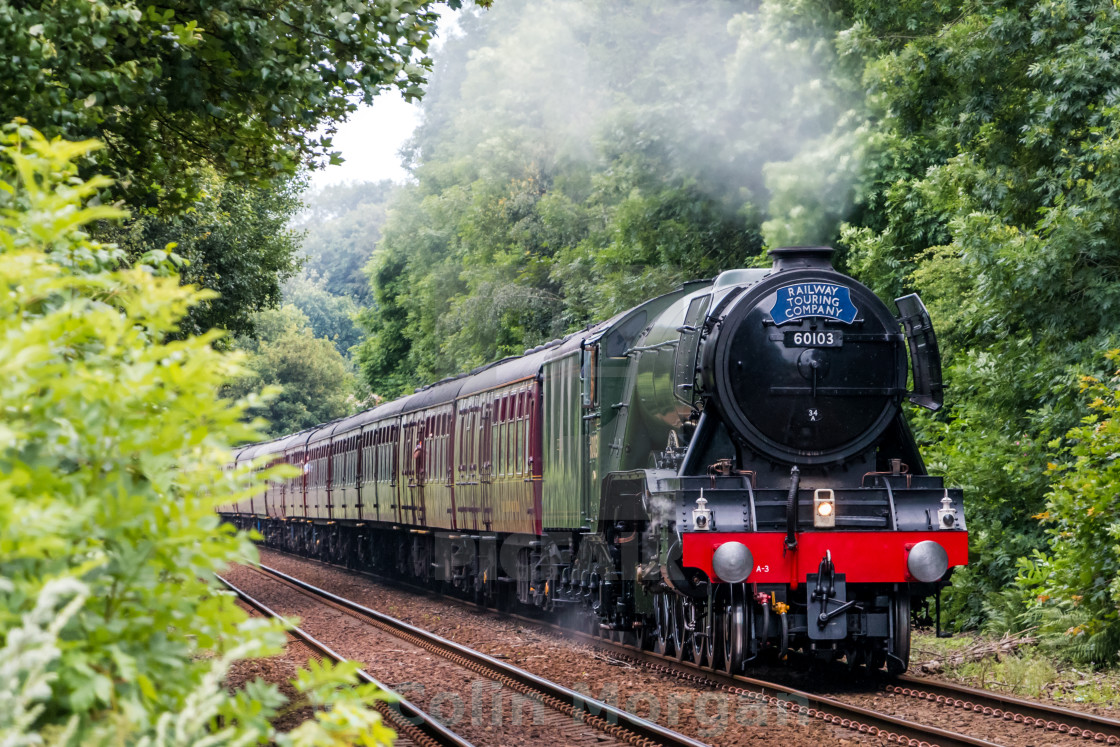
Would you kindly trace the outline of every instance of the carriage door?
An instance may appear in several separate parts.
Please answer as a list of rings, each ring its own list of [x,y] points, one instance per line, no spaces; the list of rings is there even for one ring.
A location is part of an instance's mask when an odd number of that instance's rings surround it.
[[[288,488],[290,481],[287,477],[276,482],[276,489],[271,513],[274,518],[281,519],[285,516]],[[278,457],[277,464],[286,466],[288,462],[287,455],[281,452]]]
[[[356,440],[356,473],[355,477],[356,501],[356,518],[360,521],[365,520],[365,505],[363,500],[365,483],[368,479],[368,462],[369,444],[371,436],[370,432],[359,430]]]
[[[461,529],[471,531],[479,531],[479,507],[478,460],[475,448],[477,442],[476,433],[478,418],[478,409],[473,399],[460,402],[459,419],[457,431],[458,449],[456,453],[458,476],[455,492],[456,509],[458,513],[457,526]]]
[[[333,521],[334,497],[333,493],[334,485],[334,458],[333,460],[334,449],[330,440],[327,440],[322,447],[323,451],[323,466],[325,477],[326,518]]]
[[[486,402],[482,405],[477,456],[479,463],[479,474],[480,490],[478,506],[482,514],[481,520],[484,531],[489,531],[493,523],[492,492],[493,471],[492,430],[494,411],[493,402]]]
[[[581,440],[584,462],[587,466],[583,472],[584,482],[582,493],[581,510],[585,526],[591,526],[598,513],[600,438],[600,426],[601,422],[599,402],[598,379],[598,364],[599,342],[588,344],[581,352],[581,391],[583,437]]]
[[[416,525],[423,523],[423,492],[425,453],[429,446],[425,440],[424,422],[418,417],[407,425],[405,429],[406,439],[403,445],[406,463],[408,467],[407,474],[406,502],[402,507],[402,514],[407,522]]]

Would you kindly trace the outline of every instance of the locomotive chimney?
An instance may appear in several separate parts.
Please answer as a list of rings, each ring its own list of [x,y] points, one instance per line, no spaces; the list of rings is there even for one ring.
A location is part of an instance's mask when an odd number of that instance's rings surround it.
[[[784,247],[773,249],[769,253],[773,259],[772,272],[795,269],[807,269],[807,268],[832,270],[831,256],[834,252],[833,247],[821,246],[812,247]]]

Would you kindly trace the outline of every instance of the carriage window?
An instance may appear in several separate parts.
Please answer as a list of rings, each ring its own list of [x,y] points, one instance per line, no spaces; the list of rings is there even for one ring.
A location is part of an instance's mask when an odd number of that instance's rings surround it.
[[[429,482],[437,476],[440,460],[439,458],[442,450],[443,440],[442,435],[437,435],[433,440],[429,454],[427,455],[428,467],[426,473]]]
[[[523,405],[522,394],[519,392],[516,396],[516,419],[512,424],[513,434],[512,438],[513,446],[513,467],[512,472],[519,476],[523,471],[522,467],[523,463],[522,448],[522,435],[520,426],[523,410]]]
[[[513,402],[508,396],[503,400],[505,405],[504,412],[505,417],[503,422],[502,431],[502,446],[503,474],[508,475],[512,473],[511,436],[511,423],[513,412]]]
[[[463,468],[463,458],[465,442],[465,428],[463,427],[465,416],[461,411],[459,414],[459,425],[457,446],[458,466],[460,470]]]
[[[521,414],[520,396],[518,393],[515,397],[515,407],[514,418],[510,425],[511,473],[516,475],[521,473],[521,468],[520,463],[521,459],[520,455],[521,443],[519,427]]]
[[[372,442],[367,449],[368,457],[367,463],[370,467],[372,475],[372,479],[375,481],[379,479],[379,475],[377,459],[377,447]],[[372,435],[370,441],[373,442],[377,435],[376,432]]]
[[[504,458],[503,439],[505,424],[499,420],[495,429],[494,446],[494,451],[495,455],[494,462],[494,469],[495,475],[500,475],[504,474]]]
[[[490,444],[492,453],[491,460],[491,467],[494,475],[500,474],[499,465],[501,437],[501,404],[499,399],[494,404],[491,420],[489,424],[490,430]]]
[[[512,434],[514,411],[514,401],[512,397],[508,395],[504,400],[505,404],[502,439],[503,474],[510,476],[513,472]]]
[[[465,430],[466,446],[463,459],[467,470],[472,473],[477,462],[475,451],[475,425],[476,415],[472,407],[468,412],[466,426]]]
[[[411,456],[415,453],[415,447],[420,437],[419,429],[414,423],[406,431],[408,436],[405,443],[406,457],[406,463],[409,465],[410,475],[415,475],[419,466],[416,459]]]
[[[389,481],[390,485],[396,485],[398,475],[397,474],[400,468],[399,461],[399,428],[395,425],[389,430],[390,442],[387,446],[388,452],[388,465]]]
[[[521,425],[521,433],[522,431],[525,447],[523,457],[526,474],[531,474],[530,463],[530,416],[527,414]]]

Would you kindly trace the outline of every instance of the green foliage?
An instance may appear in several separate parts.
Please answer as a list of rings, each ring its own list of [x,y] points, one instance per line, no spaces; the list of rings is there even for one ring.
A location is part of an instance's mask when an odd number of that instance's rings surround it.
[[[974,687],[1003,690],[1062,703],[1088,703],[1112,708],[1120,695],[1120,674],[1117,670],[1088,672],[1076,667],[1044,646],[1033,646],[1019,638],[1023,645],[1010,651],[1009,640],[999,635],[990,637],[973,633],[962,633],[950,638],[936,638],[932,631],[915,630],[912,644],[912,661],[929,662],[940,677]]]
[[[358,305],[368,304],[370,297],[369,281],[364,269],[381,237],[382,227],[386,221],[388,204],[397,186],[388,181],[327,186],[303,197],[304,208],[293,223],[304,231],[303,252],[307,255],[306,270],[321,280],[323,290],[332,295],[350,297]],[[314,315],[304,309],[314,320]]]
[[[314,336],[330,340],[343,356],[349,356],[349,351],[361,341],[361,334],[355,322],[359,309],[356,303],[348,296],[335,295],[328,291],[325,282],[312,271],[305,271],[286,283],[283,289],[285,301],[300,310],[307,318]]]
[[[1058,672],[1052,662],[1041,656],[1011,655],[994,662],[989,660],[978,666],[970,668],[963,668],[966,673],[971,668],[982,682],[994,684],[1000,688],[1014,693],[1037,698],[1043,695],[1047,687],[1053,683],[1058,676]]]
[[[1030,517],[1042,511],[1052,479],[1044,465],[1056,458],[1051,442],[1076,424],[1086,409],[1075,393],[1079,376],[1100,374],[1096,353],[1120,340],[1120,277],[1117,151],[1120,117],[1114,101],[1120,69],[1109,61],[1120,40],[1120,12],[1111,3],[1070,0],[1043,0],[1025,3],[856,3],[833,40],[850,74],[864,89],[868,129],[862,210],[843,230],[849,268],[886,298],[920,290],[936,322],[945,364],[948,408],[918,424],[931,464],[967,489],[974,569],[954,578],[957,622],[980,623],[985,599],[1014,580],[1020,558],[1045,545],[1041,530]]]
[[[248,373],[232,382],[228,393],[235,397],[245,397],[269,387],[279,387],[281,391],[267,402],[260,403],[254,411],[268,420],[267,435],[274,436],[295,432],[351,413],[359,406],[354,396],[355,378],[345,360],[332,342],[315,336],[308,318],[294,306],[286,305],[278,309],[261,312],[254,317],[256,337],[239,339],[238,346],[249,353],[247,364]]]
[[[93,221],[124,217],[117,209],[89,204],[105,179],[80,180],[73,162],[93,150],[90,143],[48,142],[30,128],[7,126],[0,135],[0,457],[0,743],[17,745],[242,744],[273,742],[286,745],[369,744],[390,740],[392,734],[366,706],[377,694],[369,688],[353,690],[349,668],[316,669],[296,683],[305,700],[325,707],[291,735],[276,734],[267,722],[285,702],[274,686],[259,682],[231,694],[222,682],[233,660],[275,652],[284,640],[277,625],[249,619],[218,586],[213,574],[232,562],[256,558],[249,536],[219,522],[215,507],[261,490],[250,469],[226,470],[231,442],[260,438],[259,429],[242,421],[248,403],[217,398],[219,385],[239,371],[239,357],[215,351],[216,332],[170,340],[189,307],[214,294],[182,286],[166,269],[168,257],[163,251],[146,252],[132,269],[118,269],[122,253],[92,241],[84,229]]]
[[[852,112],[852,94],[824,73],[838,62],[835,50],[818,39],[839,17],[816,23],[817,14],[771,2],[748,10],[732,2],[512,0],[481,16],[464,13],[462,36],[447,40],[423,106],[423,122],[411,146],[410,163],[416,183],[406,187],[393,204],[371,267],[374,302],[360,317],[369,337],[356,354],[369,387],[385,396],[559,336],[689,281],[758,262],[765,241],[816,243],[835,235],[839,220],[852,211],[862,124]]]
[[[150,247],[174,244],[174,252],[186,260],[180,271],[181,282],[217,292],[190,309],[182,326],[186,333],[199,334],[213,328],[222,328],[235,335],[253,334],[252,314],[275,306],[282,300],[281,285],[298,270],[300,234],[287,226],[300,206],[299,195],[304,183],[293,179],[279,180],[267,188],[237,186],[210,172],[203,179],[201,173],[196,183],[200,193],[189,209],[175,215],[148,214],[119,225],[103,226],[97,233],[99,240],[112,242],[121,247],[133,262]]]
[[[1036,554],[1019,581],[1037,594],[1034,616],[1042,621],[1046,630],[1065,637],[1063,648],[1079,661],[1114,664],[1120,648],[1120,503],[1115,498],[1120,479],[1120,372],[1114,368],[1120,363],[1120,350],[1113,350],[1105,355],[1113,370],[1105,380],[1084,376],[1081,389],[1092,413],[1053,445],[1061,448],[1061,462],[1048,465],[1055,478],[1047,499],[1046,510],[1038,515],[1048,530],[1049,554]]]
[[[431,60],[425,55],[439,17],[434,2],[369,1],[277,2],[258,7],[230,0],[152,5],[121,0],[0,3],[0,121],[22,115],[50,136],[99,138],[108,146],[97,155],[97,171],[117,175],[116,193],[126,195],[133,206],[158,205],[163,210],[191,204],[196,196],[194,167],[203,160],[225,177],[261,185],[330,154],[334,124],[387,88],[397,88],[408,98],[419,98]],[[449,7],[459,7],[459,0],[448,0]]]

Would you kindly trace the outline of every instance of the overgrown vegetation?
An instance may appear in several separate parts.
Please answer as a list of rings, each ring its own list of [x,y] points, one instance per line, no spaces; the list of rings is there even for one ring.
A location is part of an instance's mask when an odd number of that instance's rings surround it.
[[[247,397],[268,387],[279,388],[279,393],[254,411],[267,420],[266,435],[275,436],[293,433],[349,414],[357,409],[356,379],[347,362],[330,340],[316,335],[308,318],[296,306],[286,305],[279,309],[262,312],[255,316],[255,336],[239,338],[237,347],[248,354],[245,375],[233,380],[227,392],[233,398]]]
[[[155,248],[124,269],[122,252],[92,240],[86,229],[94,221],[121,218],[120,210],[91,200],[109,180],[78,178],[75,163],[93,150],[93,143],[49,142],[27,126],[7,125],[0,133],[0,530],[0,742],[11,745],[228,744],[348,745],[386,743],[393,735],[368,706],[379,692],[353,683],[353,665],[315,667],[301,674],[295,686],[304,702],[319,706],[314,717],[289,734],[277,734],[269,722],[286,703],[275,686],[257,681],[231,694],[222,681],[233,660],[276,653],[284,642],[278,626],[248,617],[213,577],[230,563],[256,559],[249,535],[219,522],[216,507],[261,489],[260,479],[279,474],[226,469],[232,443],[260,438],[259,423],[246,424],[244,414],[256,396],[235,402],[217,397],[220,385],[240,372],[240,356],[215,350],[218,332],[172,340],[189,308],[214,294],[181,286],[167,264],[175,257]]]
[[[914,287],[923,294],[938,323],[945,358],[950,407],[920,427],[933,462],[969,490],[974,566],[957,579],[953,599],[958,621],[977,624],[989,615],[992,597],[1010,624],[1024,625],[1007,614],[1009,601],[1021,616],[1014,593],[1002,593],[1018,574],[1019,561],[1047,543],[1039,523],[1053,479],[1047,463],[1063,461],[1057,442],[1087,411],[1076,384],[1083,374],[1100,376],[1106,369],[1100,353],[1115,346],[1120,328],[1113,310],[1120,299],[1117,147],[1120,117],[1113,100],[1120,69],[1107,58],[1120,40],[1120,12],[1110,3],[1042,0],[1009,6],[997,3],[863,7],[837,40],[862,61],[869,113],[877,132],[867,212],[843,231],[852,267],[886,296]],[[1098,662],[1115,663],[1116,649],[1098,651]]]
[[[1114,368],[1105,380],[1085,376],[1081,386],[1092,413],[1052,445],[1062,457],[1060,463],[1050,463],[1047,470],[1054,476],[1045,511],[1037,516],[1047,528],[1049,553],[1036,553],[1024,566],[1021,582],[1034,593],[1027,619],[1036,620],[1044,631],[1067,639],[1065,649],[1075,661],[1092,664],[1109,662],[1120,648],[1120,503],[1117,499],[1120,472],[1120,372]],[[1112,368],[1120,364],[1120,350],[1109,351],[1105,357]]]
[[[197,185],[202,191],[189,209],[181,214],[148,213],[122,224],[100,224],[96,233],[99,240],[119,245],[131,262],[153,247],[175,244],[175,252],[186,261],[178,268],[181,282],[215,292],[191,308],[181,328],[187,333],[199,334],[218,327],[238,336],[254,334],[254,313],[275,307],[282,299],[282,285],[298,271],[301,234],[288,225],[300,207],[301,180],[281,180],[267,187],[244,187],[222,179],[210,170],[197,174]]]
[[[399,186],[389,181],[331,185],[304,195],[302,211],[294,218],[293,224],[305,232],[302,248],[308,274],[320,281],[324,290],[334,296],[351,298],[358,306],[368,305],[371,297],[365,267],[382,235],[382,228],[386,220],[389,202]]]
[[[196,334],[217,326],[238,334],[252,333],[252,313],[278,305],[281,285],[298,271],[297,238],[286,226],[295,212],[307,169],[339,159],[331,143],[338,122],[385,90],[395,89],[410,100],[420,97],[433,60],[425,54],[434,35],[441,5],[458,8],[461,0],[281,2],[259,7],[230,0],[153,5],[126,0],[0,2],[0,123],[21,117],[48,136],[76,140],[94,137],[106,146],[78,163],[81,174],[111,176],[96,198],[105,203],[123,202],[131,217],[126,224],[97,224],[88,229],[105,243],[120,242],[132,259],[150,246],[174,242],[190,264],[181,267],[182,281],[219,292],[192,307],[187,328]]]
[[[301,252],[304,265],[300,273],[285,284],[283,290],[284,300],[305,314],[315,335],[332,341],[340,353],[349,359],[353,350],[363,339],[356,320],[363,309],[371,303],[371,290],[365,269],[381,236],[381,230],[386,220],[389,200],[399,187],[391,182],[384,181],[330,186],[304,194],[302,210],[295,216],[292,225],[302,232]]]
[[[338,399],[324,394],[300,414],[290,392],[272,401],[255,390],[296,370],[334,391],[346,389],[351,375],[331,341],[310,339],[305,317],[292,322],[290,308],[266,317],[248,372],[244,353],[228,353],[224,328],[251,340],[259,313],[279,304],[281,285],[298,271],[298,234],[288,227],[303,186],[302,171],[330,158],[334,124],[388,87],[418,98],[432,61],[424,55],[439,17],[434,2],[282,3],[262,8],[227,2],[160,7],[115,0],[0,3],[0,124],[0,177],[0,579],[0,743],[7,745],[231,744],[336,745],[391,743],[393,735],[370,705],[385,694],[354,682],[354,666],[311,666],[294,684],[298,702],[288,704],[274,685],[256,681],[231,694],[223,681],[233,661],[276,653],[285,641],[279,626],[250,619],[218,585],[213,574],[233,562],[255,562],[251,537],[219,522],[215,508],[250,494],[279,471],[226,470],[232,445],[262,438],[267,424],[249,413],[271,406],[279,428],[338,412]],[[290,733],[277,733],[270,722],[286,709],[309,705],[315,714]],[[222,395],[230,381],[248,374],[253,383],[236,402]],[[284,356],[303,352],[302,369]]]
[[[394,203],[372,266],[373,304],[361,320],[369,336],[356,355],[370,388],[385,397],[409,391],[412,386],[545,341],[694,278],[754,262],[761,251],[764,212],[770,198],[785,200],[787,219],[767,228],[781,234],[798,230],[812,239],[827,239],[828,219],[845,203],[850,174],[826,153],[813,150],[843,121],[843,91],[808,72],[804,62],[826,66],[836,57],[825,45],[783,43],[732,2],[509,1],[480,16],[464,14],[462,35],[446,41],[424,107],[424,122],[412,143],[412,171],[417,181]],[[814,201],[811,209],[794,210],[794,192],[814,164],[824,163],[812,181],[827,185],[833,197]]]
[[[1120,674],[1114,669],[1100,671],[1072,663],[1047,646],[1032,644],[1020,647],[1000,647],[1001,637],[967,632],[947,639],[938,639],[930,632],[916,632],[912,644],[912,668],[917,673],[929,673],[975,687],[989,688],[1024,696],[1113,708],[1120,699]]]
[[[108,146],[93,156],[97,172],[115,174],[118,182],[103,187],[138,208],[156,207],[163,212],[189,207],[199,193],[198,162],[208,163],[224,179],[266,187],[316,160],[332,156],[331,139],[336,122],[389,87],[418,99],[432,60],[425,55],[439,16],[434,2],[387,0],[354,3],[338,0],[310,4],[285,0],[260,7],[231,0],[153,5],[123,0],[37,0],[0,6],[0,122],[22,115],[49,137],[96,137]]]

